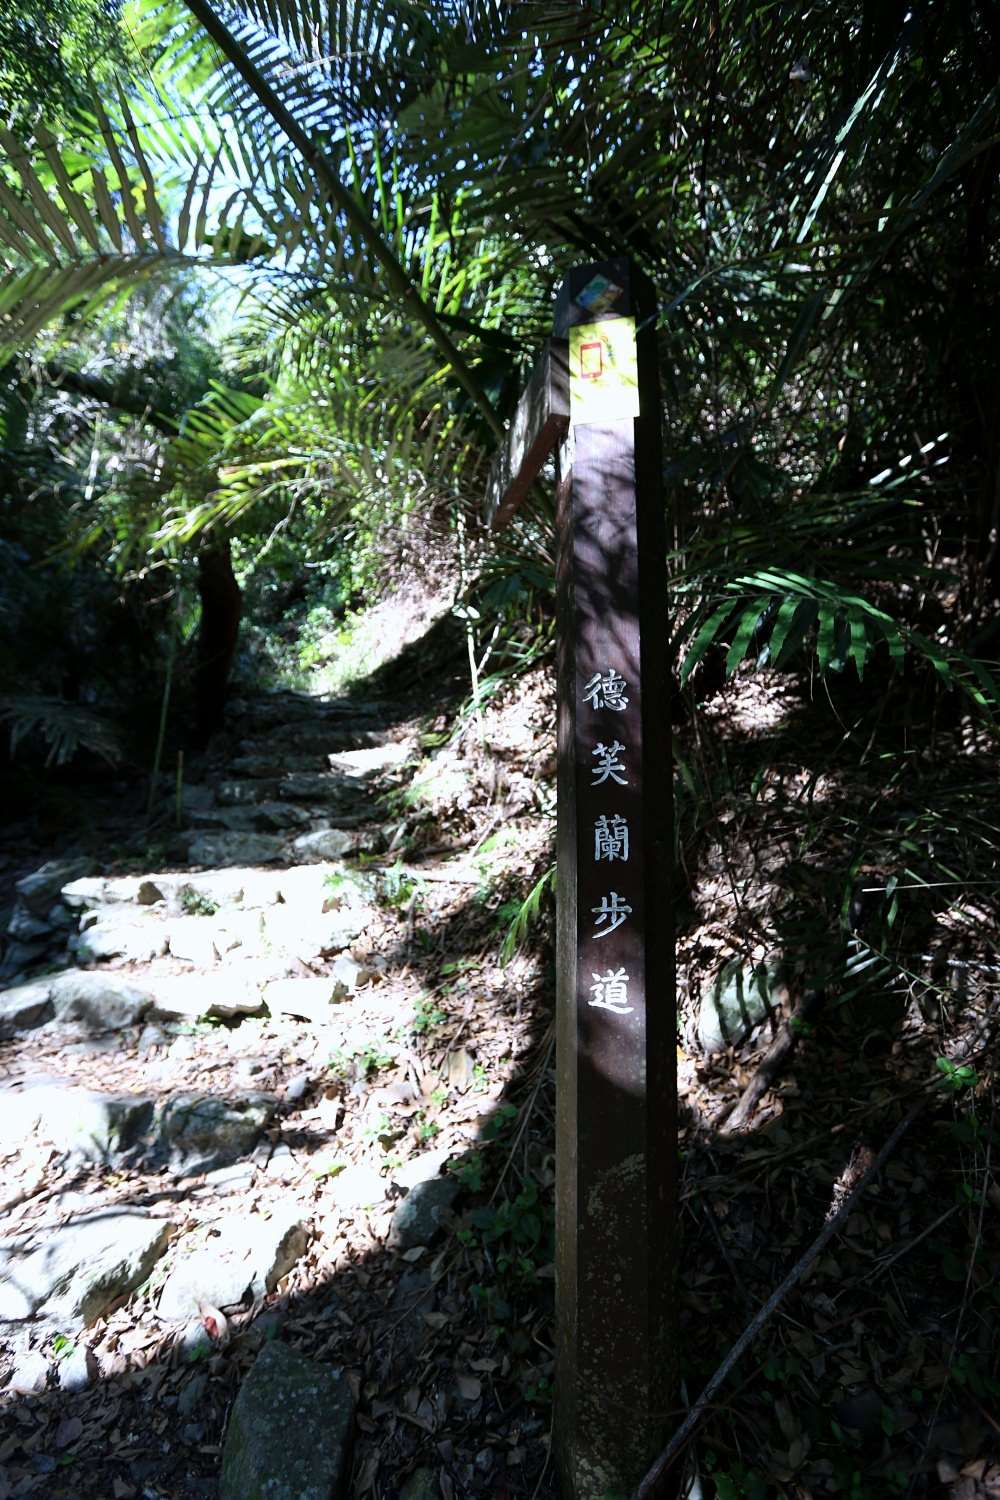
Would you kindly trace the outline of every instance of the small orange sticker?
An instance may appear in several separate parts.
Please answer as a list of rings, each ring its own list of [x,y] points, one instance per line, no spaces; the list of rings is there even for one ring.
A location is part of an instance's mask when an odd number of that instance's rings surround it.
[[[580,367],[579,373],[582,379],[593,380],[600,379],[603,374],[603,344],[600,340],[581,344],[579,351]]]

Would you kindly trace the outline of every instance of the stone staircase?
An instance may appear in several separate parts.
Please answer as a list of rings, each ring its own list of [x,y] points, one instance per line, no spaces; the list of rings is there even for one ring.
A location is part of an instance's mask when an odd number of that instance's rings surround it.
[[[178,1338],[205,1343],[204,1307],[259,1303],[293,1267],[309,1239],[301,1207],[285,1190],[302,1175],[311,1146],[297,1157],[281,1126],[306,1108],[334,1053],[348,1059],[399,1018],[399,996],[378,983],[384,967],[371,937],[379,922],[374,875],[356,856],[377,856],[395,837],[372,795],[379,776],[403,763],[413,745],[381,730],[379,704],[320,703],[285,692],[237,709],[235,739],[225,759],[182,793],[181,859],[171,868],[105,875],[78,858],[51,862],[18,882],[4,964],[11,981],[0,992],[0,1157],[7,1181],[0,1194],[0,1352],[6,1347],[10,1390],[81,1389],[103,1368],[88,1329],[110,1309],[139,1293],[137,1317],[178,1324]],[[408,1166],[409,1213],[439,1204],[450,1201],[455,1183],[439,1177],[441,1151]],[[343,1172],[341,1197],[346,1205],[382,1202],[391,1185],[360,1161]],[[79,1340],[78,1358],[55,1359],[53,1338]],[[250,1215],[233,1210],[252,1182],[260,1208]]]

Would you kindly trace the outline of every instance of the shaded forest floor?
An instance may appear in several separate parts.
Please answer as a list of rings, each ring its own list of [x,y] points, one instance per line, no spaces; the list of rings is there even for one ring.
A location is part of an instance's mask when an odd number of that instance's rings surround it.
[[[758,1335],[686,1454],[685,1493],[707,1499],[1000,1495],[1000,1263],[993,1047],[996,1028],[997,752],[960,718],[945,726],[904,698],[881,715],[793,680],[740,674],[677,731],[680,1186],[680,1349],[684,1400],[691,1401],[908,1112],[913,1122],[832,1240]],[[374,881],[375,911],[354,953],[377,977],[323,1025],[265,1016],[163,1029],[164,1087],[240,1091],[251,1075],[276,1096],[276,1115],[241,1179],[78,1169],[46,1147],[3,1162],[7,1229],[58,1219],[82,1199],[140,1204],[178,1219],[180,1237],[224,1214],[259,1216],[293,1202],[307,1231],[306,1251],[273,1291],[248,1306],[206,1309],[200,1344],[160,1317],[156,1278],[82,1333],[93,1378],[72,1392],[57,1383],[69,1341],[47,1328],[8,1338],[0,1367],[0,1498],[213,1496],[228,1409],[263,1340],[276,1335],[349,1374],[360,1403],[351,1495],[389,1500],[408,1492],[449,1497],[550,1497],[554,1112],[552,914],[545,898],[525,948],[503,967],[499,950],[521,903],[552,862],[555,710],[550,672],[540,666],[504,688],[482,716],[456,718],[467,690],[460,639],[440,628],[348,701],[406,754],[358,792],[357,825],[371,834],[366,855],[344,855]],[[0,1068],[13,1081],[41,1072],[136,1092],[149,1085],[138,1029],[108,1044],[42,1027],[0,1045]],[[4,883],[67,851],[93,856],[103,874],[183,869],[170,819],[148,833],[158,849],[106,852],[123,830],[35,821],[6,831]],[[401,1251],[390,1231],[408,1165],[435,1152],[460,1187],[436,1238]],[[707,1054],[698,1039],[704,996],[735,973],[771,972],[771,1010],[737,1042]],[[790,1010],[805,1003],[793,1053],[737,1132],[727,1123]],[[193,775],[221,774],[254,724],[274,723],[274,697],[248,705]],[[29,1351],[48,1361],[43,1389],[15,1389],[8,1378]]]

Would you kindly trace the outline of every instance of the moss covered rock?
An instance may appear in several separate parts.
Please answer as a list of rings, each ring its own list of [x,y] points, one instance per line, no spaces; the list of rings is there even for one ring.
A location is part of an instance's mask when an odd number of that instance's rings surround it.
[[[218,1500],[341,1500],[346,1494],[356,1404],[345,1376],[334,1370],[312,1362],[289,1345],[276,1341],[265,1346],[257,1358],[234,1403],[225,1441]]]

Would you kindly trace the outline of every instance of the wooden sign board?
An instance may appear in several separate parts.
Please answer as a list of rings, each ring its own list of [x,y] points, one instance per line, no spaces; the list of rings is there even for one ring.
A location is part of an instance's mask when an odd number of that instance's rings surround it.
[[[534,367],[502,447],[492,467],[488,483],[484,509],[486,524],[498,530],[506,526],[526,496],[545,463],[567,431],[569,423],[568,373],[564,347],[550,340]]]
[[[555,351],[566,372],[568,412],[557,501],[558,740],[559,744],[557,917],[556,1456],[564,1495],[594,1500],[629,1494],[661,1449],[675,1390],[676,1015],[670,878],[672,775],[668,704],[668,630],[653,287],[624,259],[571,271],[557,299]],[[525,492],[514,453],[534,454],[551,431],[537,394],[523,444],[511,440],[510,487],[497,494],[496,519],[509,516]]]

